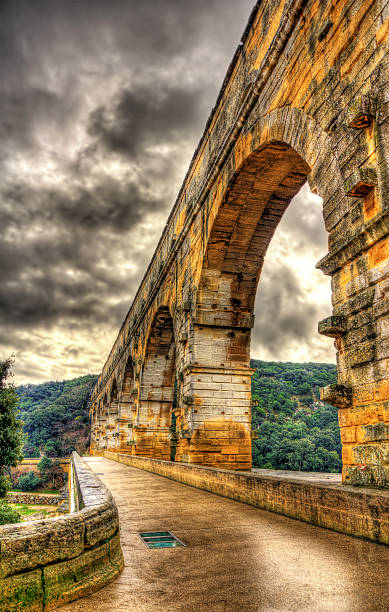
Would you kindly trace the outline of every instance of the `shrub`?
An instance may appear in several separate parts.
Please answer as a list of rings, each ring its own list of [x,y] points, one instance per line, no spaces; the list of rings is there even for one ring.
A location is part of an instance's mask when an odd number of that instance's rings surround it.
[[[10,482],[8,478],[4,475],[0,475],[0,498],[5,496],[10,487]]]
[[[37,488],[41,484],[41,480],[32,470],[21,476],[18,483],[18,488],[23,491],[31,491]]]
[[[20,514],[11,506],[6,503],[3,498],[0,501],[0,525],[16,523],[20,522],[21,518]]]

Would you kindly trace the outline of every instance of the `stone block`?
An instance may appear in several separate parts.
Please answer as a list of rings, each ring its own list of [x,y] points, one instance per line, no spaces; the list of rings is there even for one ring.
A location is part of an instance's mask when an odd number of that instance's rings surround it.
[[[349,349],[346,354],[346,366],[352,368],[360,365],[366,363],[373,361],[375,357],[376,348],[374,342],[372,342],[358,347],[353,349]]]
[[[377,177],[374,168],[357,168],[347,180],[344,187],[346,195],[350,197],[365,197],[372,188],[377,185]]]
[[[357,442],[357,428],[353,426],[351,426],[346,427],[341,427],[340,434],[341,436],[341,440],[342,444],[349,444]]]
[[[11,525],[0,528],[1,548],[0,577],[3,577],[58,561],[75,557],[81,554],[84,548],[85,527],[81,512],[77,512],[73,515],[22,524]]]
[[[352,404],[352,389],[343,385],[337,384],[333,384],[327,386],[320,389],[320,399],[323,401],[333,405],[340,408],[349,408]]]
[[[0,610],[7,612],[20,612],[25,610],[31,612],[43,612],[44,608],[43,605],[44,597],[42,581],[42,569],[36,569],[36,570],[25,572],[6,578],[0,579]]]
[[[351,348],[376,339],[376,328],[373,323],[369,323],[364,326],[360,327],[356,329],[350,328],[350,329],[344,341],[344,349],[348,351],[349,347]],[[362,381],[362,376],[360,378]],[[367,378],[363,378],[365,380]]]
[[[374,398],[374,384],[361,385],[363,386],[354,387],[353,392],[353,396],[354,404],[358,406],[359,405],[371,402]]]
[[[368,442],[389,441],[389,423],[378,423],[362,426],[361,429],[361,441]]]
[[[384,380],[380,381],[375,385],[374,396],[375,396],[375,400],[381,402],[385,402],[389,400],[389,380]]]
[[[370,287],[353,297],[349,299],[346,305],[348,315],[349,314],[353,314],[357,313],[362,310],[372,306],[374,298],[374,287]]]
[[[345,484],[349,484],[361,486],[374,487],[386,487],[389,480],[389,467],[385,466],[361,464],[356,466],[346,465],[343,468],[343,480]],[[386,537],[386,539],[384,543],[389,544],[389,538]]]
[[[123,568],[124,563],[118,535],[110,540],[86,552],[82,555],[74,559],[43,568],[46,599],[45,610],[52,610],[68,602],[88,595],[105,586],[119,575]]]
[[[377,360],[381,360],[389,358],[389,338],[385,337],[384,338],[380,338],[378,342],[377,341],[376,352],[376,356]]]
[[[376,105],[374,99],[368,95],[360,95],[354,98],[347,111],[346,122],[349,127],[357,129],[362,129],[370,126],[376,113]]]
[[[90,548],[101,542],[105,541],[117,533],[119,529],[119,521],[116,507],[110,502],[106,502],[104,505],[100,506],[96,509],[83,511],[83,517],[85,524],[85,549]]]
[[[339,316],[330,316],[319,322],[318,326],[318,330],[319,334],[331,337],[339,337],[345,334],[347,330],[346,320],[345,317],[337,315]]]

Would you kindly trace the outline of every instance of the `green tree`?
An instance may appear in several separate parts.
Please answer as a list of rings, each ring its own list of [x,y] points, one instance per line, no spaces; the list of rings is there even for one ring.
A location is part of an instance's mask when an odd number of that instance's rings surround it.
[[[7,381],[11,373],[12,359],[0,360],[0,497],[4,497],[9,487],[9,480],[6,475],[7,470],[11,467],[15,467],[22,459],[22,422],[17,418],[18,396],[13,385]]]
[[[65,480],[65,475],[58,461],[52,459],[48,457],[44,456],[38,463],[38,468],[41,477],[44,482],[50,482],[51,487],[59,487],[63,485]]]
[[[56,457],[60,455],[61,453],[60,444],[57,442],[53,440],[48,440],[45,445],[44,450],[46,452],[49,457]]]
[[[32,471],[30,471],[20,477],[18,483],[18,488],[23,491],[31,491],[37,488],[41,483],[41,479]]]
[[[49,457],[43,456],[45,457],[42,457],[37,466],[42,478],[45,479],[48,471],[49,471],[52,466],[53,462]]]
[[[92,375],[86,375],[74,379],[62,381],[52,381],[36,385],[29,384],[20,386],[16,389],[20,399],[20,417],[23,423],[26,438],[23,455],[31,457],[38,457],[43,454],[49,457],[66,457],[75,449],[81,454],[86,451],[89,445],[90,426],[89,419],[89,405],[90,395],[98,377]]]
[[[336,366],[331,364],[309,363],[294,363],[266,362],[253,360],[252,365],[255,369],[252,379],[252,424],[259,437],[253,440],[253,466],[261,468],[291,470],[323,471],[339,472],[341,468],[341,450],[340,435],[336,409],[319,401],[318,388],[336,382]]]

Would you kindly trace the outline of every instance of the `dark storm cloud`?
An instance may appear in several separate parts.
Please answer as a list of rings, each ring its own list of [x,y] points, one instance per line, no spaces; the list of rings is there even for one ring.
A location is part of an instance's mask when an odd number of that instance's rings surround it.
[[[0,136],[2,144],[0,155],[0,353],[17,351],[16,372],[25,379],[46,379],[87,371],[99,371],[145,271],[235,49],[255,0],[196,0],[62,0],[3,0],[0,4]],[[264,341],[280,347],[270,328],[294,337],[305,334],[306,323],[302,314],[299,282],[280,276],[281,294],[265,281],[263,287],[267,309],[287,302],[286,291],[296,291],[297,302],[293,311],[282,306],[278,319],[265,330],[262,315],[257,316]],[[295,244],[318,246],[318,222],[302,197],[299,210],[286,214],[285,231],[293,234]]]
[[[47,368],[53,360],[52,375],[57,375],[64,362],[86,367],[78,353],[80,347],[74,339],[64,346],[66,334],[79,333],[83,357],[99,369],[142,277],[216,95],[253,4],[253,0],[244,0],[238,4],[232,0],[199,0],[195,3],[181,0],[92,0],[7,0],[0,3],[0,137],[3,145],[0,155],[1,194],[0,293],[0,351],[16,350],[20,377],[51,378]],[[93,339],[102,334],[97,352]],[[32,362],[46,359],[44,367]]]
[[[118,100],[111,109],[101,107],[95,110],[90,117],[89,132],[91,136],[95,137],[109,150],[116,153],[124,154],[131,158],[137,158],[139,154],[145,153],[148,147],[162,144],[169,145],[194,136],[203,118],[200,108],[199,101],[202,91],[187,87],[183,88],[169,83],[160,83],[155,89],[151,83],[149,89],[143,86],[133,91],[129,90],[122,91]]]
[[[319,315],[319,309],[313,304],[307,303],[307,297],[303,290],[297,277],[292,268],[286,265],[272,266],[271,274],[264,274],[259,285],[255,314],[255,328],[253,334],[253,344],[269,347],[270,352],[282,359],[283,348],[290,346],[291,342],[309,341],[312,337],[312,333],[316,326]]]

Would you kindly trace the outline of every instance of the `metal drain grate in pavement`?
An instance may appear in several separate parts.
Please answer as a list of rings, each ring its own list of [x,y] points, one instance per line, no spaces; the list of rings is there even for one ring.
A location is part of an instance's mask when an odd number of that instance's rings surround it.
[[[139,535],[144,544],[149,548],[170,548],[182,546],[186,545],[178,539],[172,532],[168,531],[161,531],[159,532],[145,532],[139,533]]]

